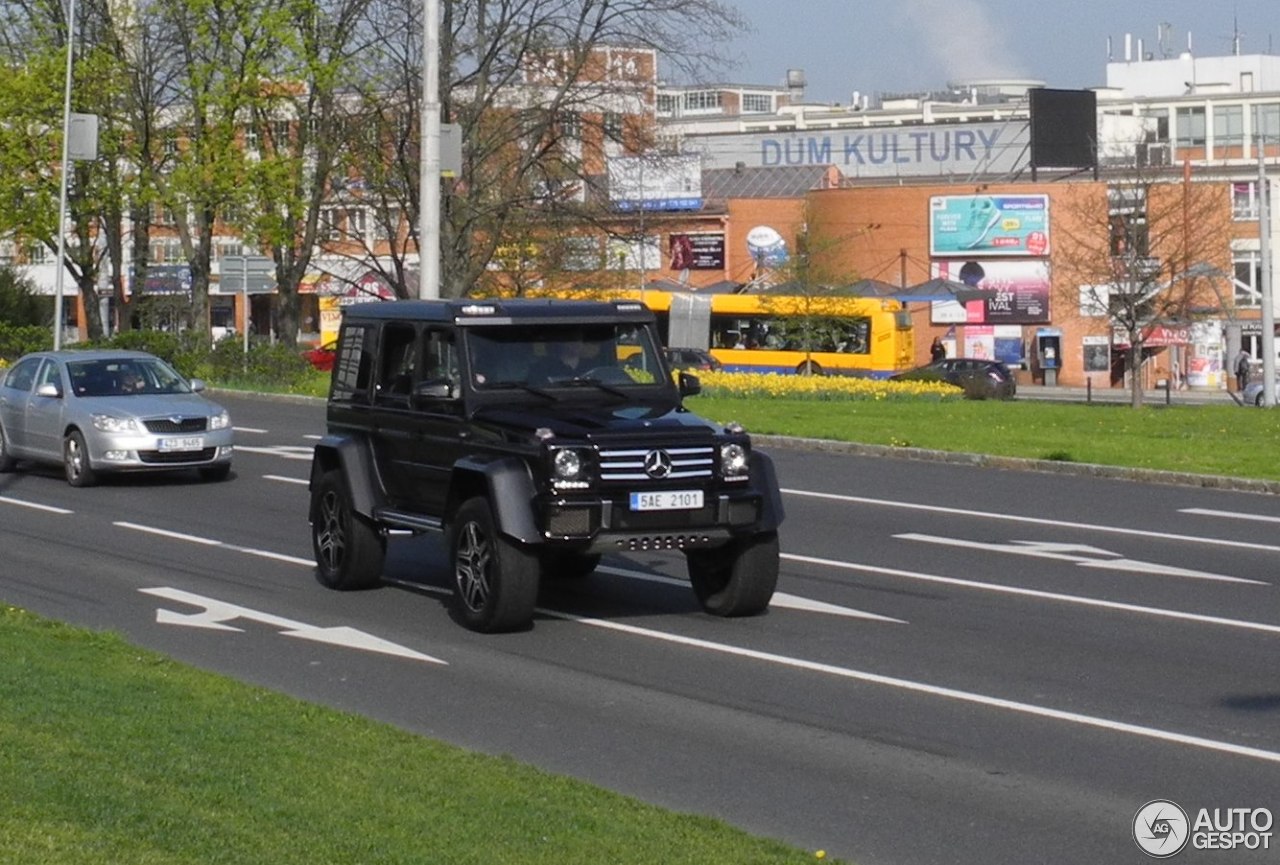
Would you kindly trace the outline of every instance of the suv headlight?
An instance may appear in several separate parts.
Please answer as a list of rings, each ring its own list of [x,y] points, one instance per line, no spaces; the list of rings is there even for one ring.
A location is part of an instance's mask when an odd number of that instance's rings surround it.
[[[580,448],[557,448],[550,451],[552,482],[559,489],[579,489],[588,487],[590,484],[588,455]]]
[[[736,442],[730,442],[720,445],[720,463],[723,480],[734,481],[748,480],[749,472],[749,462],[747,449],[741,444]]]
[[[136,420],[132,418],[120,418],[103,414],[94,414],[92,418],[93,426],[99,430],[112,433],[131,432],[141,432],[141,428]]]
[[[215,430],[227,428],[230,424],[229,412],[224,410],[220,414],[210,417],[208,427],[211,430]]]

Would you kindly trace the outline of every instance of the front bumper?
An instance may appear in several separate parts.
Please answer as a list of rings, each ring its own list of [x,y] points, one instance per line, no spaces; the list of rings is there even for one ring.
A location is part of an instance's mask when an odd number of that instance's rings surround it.
[[[186,434],[114,433],[95,430],[85,436],[90,462],[95,471],[163,471],[193,467],[205,467],[228,463],[232,460],[234,432],[231,428]]]
[[[762,497],[752,490],[745,488],[737,491],[710,491],[705,493],[702,508],[683,510],[646,511],[630,510],[626,494],[578,495],[550,496],[539,503],[539,524],[545,544],[561,544],[592,553],[712,548],[724,545],[735,537],[753,531],[760,521],[763,506]]]

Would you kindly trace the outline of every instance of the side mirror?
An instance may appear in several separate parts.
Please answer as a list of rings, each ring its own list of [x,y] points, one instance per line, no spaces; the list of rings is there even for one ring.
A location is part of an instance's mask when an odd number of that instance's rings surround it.
[[[52,383],[47,383],[39,386],[35,392],[37,396],[49,398],[62,398],[62,391],[59,385]]]
[[[206,389],[206,384],[202,379],[194,378],[189,381],[189,385],[193,393],[194,392],[200,392]]]
[[[682,397],[696,395],[702,392],[699,378],[695,375],[685,372],[679,372],[679,391]]]

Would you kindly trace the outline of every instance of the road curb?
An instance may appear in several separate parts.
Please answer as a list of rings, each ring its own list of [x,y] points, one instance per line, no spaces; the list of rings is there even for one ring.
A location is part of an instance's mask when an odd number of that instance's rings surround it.
[[[815,439],[752,434],[752,441],[764,446],[831,453],[904,459],[1078,476],[1093,477],[1263,494],[1280,495],[1280,481],[1146,469],[1074,462],[952,452],[912,447],[899,447]]]

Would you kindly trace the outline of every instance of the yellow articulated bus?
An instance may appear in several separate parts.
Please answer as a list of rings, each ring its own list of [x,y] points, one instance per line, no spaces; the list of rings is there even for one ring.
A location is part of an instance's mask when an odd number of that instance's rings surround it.
[[[788,374],[838,375],[883,378],[915,366],[912,320],[904,305],[896,300],[849,297],[818,297],[794,295],[673,293],[653,290],[627,292],[629,298],[640,299],[655,312],[667,346],[708,349],[722,363],[725,371]]]

